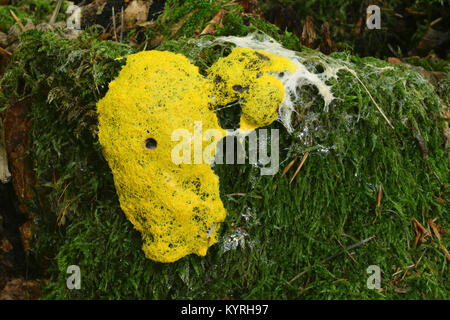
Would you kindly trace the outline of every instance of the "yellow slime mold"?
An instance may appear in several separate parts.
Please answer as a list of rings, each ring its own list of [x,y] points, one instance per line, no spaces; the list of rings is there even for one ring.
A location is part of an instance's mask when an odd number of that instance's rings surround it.
[[[99,138],[106,159],[112,171],[121,207],[136,229],[140,231],[143,239],[143,250],[147,258],[162,262],[172,262],[192,253],[204,256],[209,246],[215,243],[220,223],[224,221],[226,213],[219,195],[219,182],[208,162],[210,156],[204,155],[208,161],[198,161],[198,152],[195,148],[200,146],[200,157],[205,149],[215,154],[215,143],[211,146],[210,141],[195,138],[200,122],[202,131],[213,129],[220,134],[216,139],[223,137],[225,131],[219,127],[217,117],[210,107],[211,103],[222,106],[240,99],[242,108],[241,130],[248,131],[271,124],[277,117],[277,111],[286,96],[282,82],[273,75],[282,72],[295,72],[297,66],[288,59],[265,51],[245,48],[235,48],[230,55],[218,61],[210,68],[208,79],[203,78],[185,56],[168,52],[146,51],[128,56],[127,62],[116,79],[109,84],[109,89],[105,97],[98,102]],[[185,147],[173,140],[173,133],[180,129],[189,132],[190,142],[187,148],[189,161],[185,161]],[[173,160],[174,150],[183,151],[183,162]]]
[[[240,126],[242,131],[247,132],[259,127],[265,126],[271,124],[277,117],[277,112],[285,97],[285,89],[282,82],[273,75],[285,72],[294,73],[298,67],[290,59],[265,51],[239,47],[232,50],[231,54],[217,61],[209,70],[209,74],[208,78],[214,83],[213,90],[213,94],[216,105],[225,105],[235,101],[240,100],[242,109],[241,121]]]
[[[172,161],[171,154],[177,142],[172,141],[172,133],[177,129],[186,129],[193,133],[195,121],[201,121],[203,130],[216,129],[221,131],[215,113],[208,108],[212,84],[200,75],[197,68],[181,55],[168,52],[154,51],[145,51],[128,56],[127,62],[116,79],[110,83],[106,96],[98,102],[99,138],[106,159],[112,171],[121,207],[136,229],[140,231],[143,239],[143,250],[147,258],[162,262],[172,262],[192,253],[204,256],[209,246],[216,241],[218,229],[226,214],[219,195],[219,181],[208,163],[196,164],[176,164]],[[202,149],[210,143],[202,141]]]

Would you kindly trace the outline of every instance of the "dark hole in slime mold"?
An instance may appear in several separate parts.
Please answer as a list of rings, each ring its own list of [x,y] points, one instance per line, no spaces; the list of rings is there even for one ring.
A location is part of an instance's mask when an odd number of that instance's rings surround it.
[[[145,147],[150,150],[154,150],[157,146],[157,144],[156,140],[152,138],[148,138],[145,142]]]

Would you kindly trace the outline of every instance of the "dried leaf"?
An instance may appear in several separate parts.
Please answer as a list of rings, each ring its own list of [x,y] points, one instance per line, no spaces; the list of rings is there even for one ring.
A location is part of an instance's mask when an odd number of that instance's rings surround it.
[[[390,57],[389,56],[388,61],[390,64],[394,64],[398,65],[402,64],[402,61],[398,58],[394,57]]]
[[[221,9],[213,18],[204,29],[201,33],[200,35],[213,34],[214,34],[216,30],[215,28],[216,24],[218,26],[222,26],[222,21],[227,11],[223,9]]]
[[[124,12],[124,22],[125,30],[130,30],[136,27],[137,25],[147,21],[149,6],[150,3],[145,1],[139,0],[133,0],[127,7]],[[121,12],[118,9],[117,12]]]

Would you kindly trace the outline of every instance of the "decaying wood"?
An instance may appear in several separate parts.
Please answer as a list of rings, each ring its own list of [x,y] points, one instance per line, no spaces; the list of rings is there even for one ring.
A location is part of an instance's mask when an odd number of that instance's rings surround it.
[[[31,123],[28,117],[29,107],[27,101],[23,100],[21,101],[13,102],[9,108],[2,114],[4,130],[5,143],[5,147],[9,162],[11,166],[9,169],[11,173],[13,186],[20,203],[19,208],[22,213],[27,214],[27,211],[22,202],[32,198],[32,188],[35,184],[32,167],[26,157],[29,146],[28,134],[31,129]]]
[[[300,40],[303,45],[309,48],[314,48],[315,46],[316,33],[313,20],[311,16],[307,16],[306,19]]]

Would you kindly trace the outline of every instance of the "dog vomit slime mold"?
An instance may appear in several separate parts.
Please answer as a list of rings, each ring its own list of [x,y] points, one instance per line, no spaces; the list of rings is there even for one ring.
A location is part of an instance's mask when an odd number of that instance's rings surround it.
[[[219,195],[219,182],[209,163],[194,164],[175,163],[171,156],[178,143],[171,140],[173,132],[178,129],[195,132],[195,124],[201,122],[203,131],[214,129],[221,134],[214,142],[225,135],[211,106],[242,101],[241,131],[248,132],[256,128],[268,125],[277,119],[278,109],[283,102],[286,94],[283,84],[277,77],[284,72],[294,73],[297,67],[287,58],[269,52],[244,48],[235,48],[230,55],[217,61],[208,71],[207,79],[201,76],[196,66],[192,65],[186,57],[175,53],[159,51],[146,51],[128,56],[127,62],[116,79],[109,84],[109,89],[105,97],[98,102],[99,138],[106,159],[112,171],[121,207],[127,217],[142,235],[144,252],[147,258],[162,262],[172,262],[192,253],[204,256],[209,246],[215,243],[220,223],[224,221],[226,213]],[[201,141],[202,151],[212,141]],[[191,155],[194,148],[195,142],[191,146]]]
[[[242,112],[240,123],[240,128],[242,132],[248,132],[257,128],[269,125],[277,119],[278,115],[278,109],[283,102],[286,94],[283,82],[276,78],[285,73],[294,73],[298,67],[287,58],[265,51],[246,48],[235,48],[228,56],[217,61],[209,70],[209,79],[214,82],[213,93],[216,105],[226,105],[236,101],[240,101]]]
[[[170,139],[174,130],[184,128],[193,133],[194,121],[201,121],[203,130],[220,129],[215,113],[207,108],[210,101],[210,83],[199,74],[198,68],[191,64],[188,59],[181,55],[163,51],[145,51],[128,56],[127,62],[116,79],[109,84],[109,89],[105,97],[98,102],[99,138],[106,159],[112,171],[117,192],[121,207],[127,217],[141,234],[143,239],[143,250],[147,258],[161,262],[173,262],[191,253],[204,256],[209,246],[216,241],[218,228],[225,218],[226,213],[219,195],[219,181],[209,164],[175,164],[171,158],[172,149],[179,143]],[[203,141],[203,148],[211,143]]]

